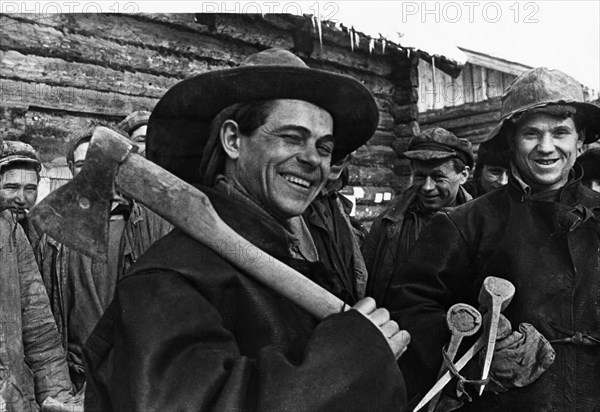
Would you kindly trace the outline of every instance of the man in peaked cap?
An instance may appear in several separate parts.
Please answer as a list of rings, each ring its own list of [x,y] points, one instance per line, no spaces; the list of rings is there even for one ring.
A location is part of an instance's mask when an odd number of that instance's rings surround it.
[[[17,141],[5,141],[0,159],[0,211],[7,209],[11,212],[15,220],[19,222],[26,231],[27,227],[26,220],[28,210],[34,206],[37,198],[38,190],[39,174],[41,170],[41,164],[33,147],[23,142]]]
[[[83,411],[82,399],[73,397],[64,350],[51,312],[49,303],[31,247],[22,227],[15,220],[16,211],[0,210],[0,387],[0,410],[10,412],[38,410],[43,403],[53,403],[57,411]],[[4,166],[11,165],[11,160],[27,164],[32,160],[38,161],[31,146],[18,142],[4,142],[0,135],[0,158]],[[34,172],[39,170],[36,164],[32,166]],[[22,184],[18,178],[17,183]]]
[[[473,165],[473,156],[471,143],[467,139],[459,138],[452,133],[442,128],[432,128],[411,139],[408,149],[402,156],[410,160],[412,175],[412,186],[404,193],[395,199],[389,208],[375,220],[363,246],[363,253],[369,276],[367,286],[367,296],[372,296],[381,306],[388,285],[393,273],[405,262],[422,229],[439,209],[461,205],[472,198],[462,186],[467,181],[470,169]]]
[[[150,112],[142,110],[138,110],[131,113],[116,126],[128,135],[131,141],[135,143],[138,147],[138,153],[145,155],[145,145],[147,129],[147,125],[150,117]]]
[[[87,343],[88,387],[85,410],[299,410],[396,410],[404,401],[404,382],[395,361],[406,348],[409,336],[390,321],[388,311],[376,308],[372,298],[356,302],[351,295],[338,295],[354,308],[319,321],[292,302],[233,267],[213,251],[177,229],[157,243],[137,262],[117,287],[115,298]],[[378,113],[374,98],[364,86],[350,77],[308,68],[300,58],[285,50],[271,49],[249,56],[240,67],[201,74],[177,84],[162,97],[149,118],[146,157],[191,183],[205,183],[204,191],[223,220],[251,243],[335,293],[345,282],[324,270],[301,216],[328,179],[331,160],[337,161],[367,141],[377,127]]]
[[[600,195],[581,184],[582,169],[575,162],[580,146],[598,140],[600,128],[600,108],[583,102],[582,87],[576,80],[559,71],[537,68],[525,72],[515,79],[502,98],[501,121],[488,138],[497,150],[509,149],[511,156],[509,184],[450,211],[438,214],[423,231],[405,268],[394,276],[386,302],[392,308],[393,316],[414,337],[411,346],[403,359],[405,373],[414,373],[414,385],[408,390],[411,395],[424,394],[433,385],[442,360],[441,349],[450,336],[445,324],[445,312],[453,303],[462,302],[478,307],[477,299],[484,277],[493,276],[507,279],[515,285],[516,294],[503,314],[513,323],[527,322],[547,338],[555,352],[554,364],[539,376],[552,360],[551,351],[546,350],[539,359],[533,347],[514,348],[513,364],[492,371],[492,378],[503,385],[505,392],[495,395],[486,392],[463,409],[482,411],[594,411],[600,404],[600,307],[598,300],[600,288]],[[532,361],[531,370],[519,370],[519,365],[525,358]],[[545,347],[543,337],[536,340]],[[522,373],[533,371],[531,376]]]

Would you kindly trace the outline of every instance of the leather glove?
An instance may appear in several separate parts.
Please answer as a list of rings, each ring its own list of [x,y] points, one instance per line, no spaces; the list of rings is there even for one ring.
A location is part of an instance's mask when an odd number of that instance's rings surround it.
[[[555,356],[555,351],[545,337],[531,325],[526,322],[519,325],[518,331],[513,331],[506,337],[497,341],[490,371],[490,383],[485,389],[498,393],[503,392],[511,388],[527,386],[538,379],[553,363]]]

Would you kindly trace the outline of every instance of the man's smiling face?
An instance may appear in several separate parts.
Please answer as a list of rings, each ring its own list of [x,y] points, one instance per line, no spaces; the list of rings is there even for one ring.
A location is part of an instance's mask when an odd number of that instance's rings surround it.
[[[319,192],[328,178],[333,147],[333,119],[327,111],[308,102],[297,100],[276,100],[272,106],[265,122],[249,136],[242,136],[238,139],[239,153],[236,166],[236,178],[247,193],[273,216],[285,219],[302,214]]]
[[[562,118],[543,113],[537,113],[528,115],[518,123],[513,137],[509,142],[512,152],[514,162],[524,182],[531,186],[536,191],[544,191],[557,189],[561,187],[567,182],[569,172],[575,162],[578,150],[583,145],[583,137],[578,134],[572,118]]]

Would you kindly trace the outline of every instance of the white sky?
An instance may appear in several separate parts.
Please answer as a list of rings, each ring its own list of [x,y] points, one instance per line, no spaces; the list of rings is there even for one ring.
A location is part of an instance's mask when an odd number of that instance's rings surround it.
[[[273,13],[313,14],[325,19],[334,20],[378,38],[380,33],[390,40],[397,39],[397,32],[405,34],[399,41],[406,46],[414,45],[431,53],[441,50],[442,54],[453,54],[456,45],[532,66],[545,66],[562,70],[571,75],[585,85],[600,91],[600,0],[576,1],[392,1],[204,1],[109,1],[1,1],[1,12],[36,12],[40,13],[59,12],[194,12]]]
[[[571,75],[585,85],[600,91],[600,1],[584,1],[426,1],[345,1],[337,2],[339,20],[346,25],[354,25],[355,29],[376,35],[380,33],[391,40],[398,31],[406,35],[398,40],[417,45],[423,44],[423,50],[432,49],[443,44],[456,45],[532,66],[545,66],[562,70]]]

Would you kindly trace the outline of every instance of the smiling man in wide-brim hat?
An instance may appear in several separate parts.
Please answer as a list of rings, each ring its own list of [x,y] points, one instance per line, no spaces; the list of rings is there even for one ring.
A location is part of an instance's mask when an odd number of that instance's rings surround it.
[[[88,410],[325,410],[396,410],[405,402],[403,378],[395,361],[407,347],[409,338],[390,317],[386,309],[376,309],[373,299],[358,300],[351,274],[329,272],[323,264],[301,215],[328,179],[332,159],[340,159],[366,142],[377,127],[378,111],[372,94],[359,82],[349,77],[309,68],[298,57],[285,50],[267,50],[248,57],[240,67],[202,74],[177,84],[165,94],[151,114],[147,137],[147,157],[190,183],[200,183],[220,217],[239,234],[270,255],[289,265],[357,309],[333,315],[320,322],[295,304],[247,276],[242,268],[234,267],[209,248],[176,230],[153,246],[119,283],[112,305],[88,342]],[[271,257],[249,255],[236,244],[222,244],[250,261]]]
[[[413,339],[410,348],[401,360],[406,374],[419,372],[414,391],[426,391],[437,377],[443,345],[447,343],[444,321],[446,310],[457,302],[478,305],[477,298],[485,276],[501,277],[514,283],[516,293],[504,314],[512,323],[527,322],[519,327],[522,336],[517,340],[515,334],[497,342],[489,379],[502,384],[501,393],[483,395],[461,409],[477,411],[506,411],[595,410],[600,404],[600,359],[598,355],[600,314],[597,295],[600,288],[600,194],[583,186],[581,168],[575,161],[581,145],[597,140],[600,123],[600,109],[583,101],[582,85],[561,71],[538,68],[525,72],[515,79],[502,98],[502,120],[489,137],[497,150],[510,150],[511,164],[507,184],[450,211],[438,214],[422,232],[407,265],[397,273],[391,283],[389,295],[396,302],[388,307],[397,310],[399,322],[410,332]]]

